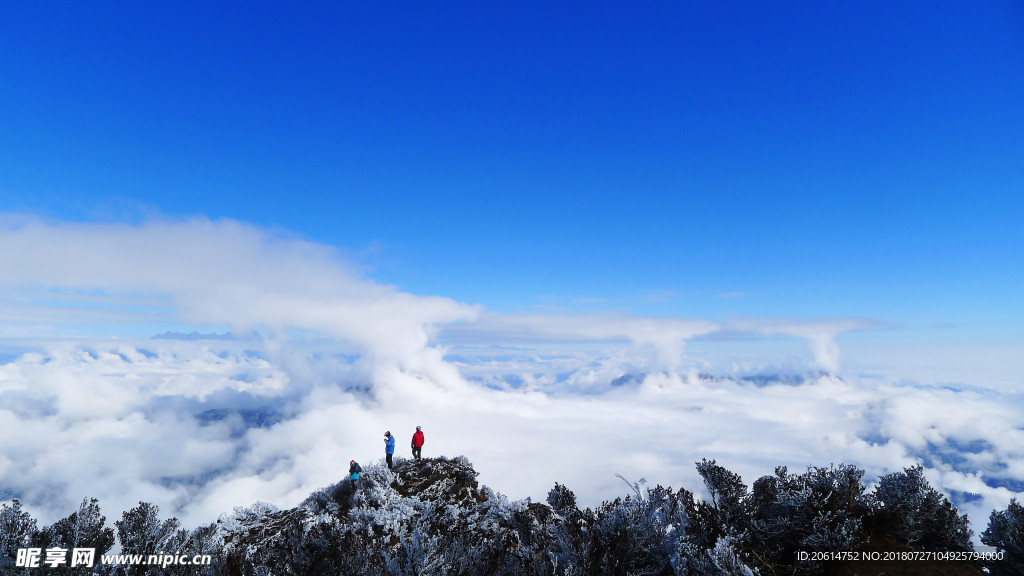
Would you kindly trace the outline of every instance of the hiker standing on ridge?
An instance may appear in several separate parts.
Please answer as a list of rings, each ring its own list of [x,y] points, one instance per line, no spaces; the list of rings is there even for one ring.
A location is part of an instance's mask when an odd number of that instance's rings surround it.
[[[350,464],[349,472],[351,481],[354,489],[357,487],[360,474],[362,470],[361,466],[355,461],[351,459]]]
[[[393,455],[395,447],[395,440],[390,431],[386,431],[384,439],[385,443],[386,459],[387,465],[389,470],[391,470],[393,465]]]
[[[420,426],[417,426],[411,442],[412,451],[414,459],[418,461],[421,460],[421,450],[424,443],[424,436]]]

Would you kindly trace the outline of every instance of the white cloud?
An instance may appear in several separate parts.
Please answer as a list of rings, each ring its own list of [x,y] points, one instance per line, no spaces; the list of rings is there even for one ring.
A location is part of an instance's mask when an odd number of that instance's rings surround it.
[[[230,221],[191,220],[178,222],[156,221],[138,226],[106,224],[79,224],[26,219],[0,229],[0,285],[12,288],[95,290],[133,294],[139,292],[169,297],[181,320],[198,324],[230,324],[239,330],[305,328],[338,337],[379,354],[398,357],[425,346],[429,338],[429,325],[474,319],[479,310],[446,298],[413,296],[354,276],[328,247]]]
[[[748,318],[732,320],[730,327],[740,331],[768,335],[785,335],[804,339],[819,368],[834,375],[839,369],[840,351],[834,337],[846,332],[876,328],[880,326],[879,322],[861,318],[849,318],[810,320],[780,319],[771,318]]]
[[[507,315],[495,313],[485,313],[476,322],[447,328],[446,335],[456,339],[470,335],[484,335],[488,342],[607,342],[625,341],[641,347],[650,347],[654,352],[655,369],[673,371],[681,366],[685,342],[697,336],[714,332],[719,328],[716,323],[704,320],[645,317],[605,314],[558,315],[553,314]]]
[[[728,360],[684,357],[685,342],[723,329],[713,321],[606,314],[566,315],[502,315],[444,298],[415,296],[358,277],[327,247],[234,222],[153,222],[138,226],[75,224],[23,219],[0,228],[0,315],[16,323],[8,335],[62,333],[66,307],[90,322],[145,323],[152,313],[185,324],[226,326],[237,333],[258,329],[266,338],[248,341],[52,340],[0,367],[0,487],[17,491],[47,522],[67,514],[83,496],[97,496],[110,518],[142,499],[154,502],[192,525],[213,520],[219,513],[260,500],[291,507],[314,488],[339,480],[349,459],[370,460],[382,456],[382,432],[389,428],[402,440],[421,424],[427,434],[426,454],[467,455],[482,473],[481,480],[514,497],[542,498],[555,481],[570,485],[587,505],[623,493],[615,473],[696,490],[701,486],[692,465],[702,457],[715,458],[750,482],[775,468],[853,462],[876,475],[918,462],[940,447],[962,460],[933,458],[928,472],[943,488],[979,492],[975,529],[992,507],[1004,507],[1012,493],[992,479],[1023,482],[1024,404],[1019,394],[906,384],[895,378],[839,378],[837,335],[876,325],[866,320],[747,319],[729,322],[723,330],[750,335],[782,335],[805,339],[818,366],[831,374],[793,380],[704,379],[696,371],[735,373]],[[213,408],[261,408],[282,418],[271,426],[242,429],[240,416],[203,425],[195,416]]]

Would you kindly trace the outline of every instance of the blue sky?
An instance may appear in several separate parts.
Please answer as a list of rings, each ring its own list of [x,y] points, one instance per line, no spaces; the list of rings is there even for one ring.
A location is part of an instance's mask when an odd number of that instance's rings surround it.
[[[298,7],[277,3],[188,4],[6,3],[0,21],[3,56],[0,60],[0,206],[72,220],[137,221],[149,216],[226,218],[289,230],[315,241],[344,248],[378,280],[416,293],[439,294],[505,312],[548,306],[576,309],[612,308],[657,315],[865,316],[912,322],[1021,319],[1024,231],[1024,8],[1010,1],[912,4],[787,2],[753,7],[746,3],[598,3],[379,4]]]

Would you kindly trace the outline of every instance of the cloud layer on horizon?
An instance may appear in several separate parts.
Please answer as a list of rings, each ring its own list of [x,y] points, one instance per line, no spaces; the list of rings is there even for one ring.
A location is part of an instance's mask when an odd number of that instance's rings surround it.
[[[796,468],[849,461],[867,469],[870,477],[920,462],[928,464],[928,477],[945,491],[961,493],[975,523],[1024,488],[1022,402],[1019,396],[891,382],[848,381],[820,373],[800,380],[769,382],[731,378],[710,379],[656,372],[608,383],[644,362],[626,350],[553,353],[496,352],[477,358],[461,356],[459,382],[437,382],[395,367],[376,370],[370,390],[349,385],[364,380],[357,361],[337,356],[316,357],[300,347],[257,355],[251,343],[149,341],[142,349],[123,343],[64,347],[45,354],[27,354],[0,367],[0,426],[9,431],[0,441],[0,483],[50,521],[67,513],[82,496],[98,497],[109,512],[127,509],[140,500],[152,501],[193,525],[214,520],[218,514],[259,500],[293,506],[313,489],[340,480],[349,458],[367,461],[379,458],[385,428],[404,438],[419,424],[428,432],[427,454],[467,455],[483,474],[480,480],[513,497],[542,498],[555,481],[570,485],[588,505],[622,493],[615,473],[700,491],[692,464],[701,458],[715,458],[750,482],[781,464]],[[249,408],[273,412],[280,417],[268,426],[241,427],[232,417],[205,423],[198,415],[221,408]],[[534,379],[534,386],[496,386],[510,375]],[[502,374],[487,382],[476,370]]]

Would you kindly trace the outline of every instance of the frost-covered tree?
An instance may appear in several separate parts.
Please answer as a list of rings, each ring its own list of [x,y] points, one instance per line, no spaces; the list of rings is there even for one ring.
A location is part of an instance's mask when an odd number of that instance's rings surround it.
[[[140,502],[138,506],[124,512],[121,520],[115,522],[117,537],[123,554],[147,556],[157,554],[175,553],[184,535],[179,534],[180,524],[175,517],[162,521],[160,520],[158,506],[145,502]],[[160,573],[140,565],[123,565],[118,567],[111,573],[119,575],[136,576],[147,574]]]
[[[985,544],[995,548],[1004,554],[1003,560],[992,564],[990,568],[992,576],[1024,576],[1024,507],[1013,498],[1005,510],[995,511],[990,515],[989,524],[985,531],[981,534],[981,541]]]
[[[169,543],[174,549],[166,551],[170,553],[184,555],[190,558],[197,556],[208,555],[211,559],[211,564],[202,566],[182,565],[172,565],[163,570],[164,576],[218,576],[225,572],[223,547],[222,539],[215,523],[210,525],[202,526],[192,531],[178,530],[175,536]]]
[[[5,503],[0,506],[0,574],[16,574],[15,569],[17,549],[27,547],[37,531],[37,523],[28,512],[23,510],[21,503],[18,499],[14,499],[9,506]]]
[[[61,548],[70,551],[76,548],[93,548],[97,559],[111,549],[115,540],[114,531],[106,525],[106,519],[101,513],[98,501],[94,498],[84,498],[78,511],[37,532],[32,539],[32,546],[40,549]],[[38,573],[52,575],[89,574],[91,570],[84,567],[70,567],[67,563],[53,567],[41,566]]]

